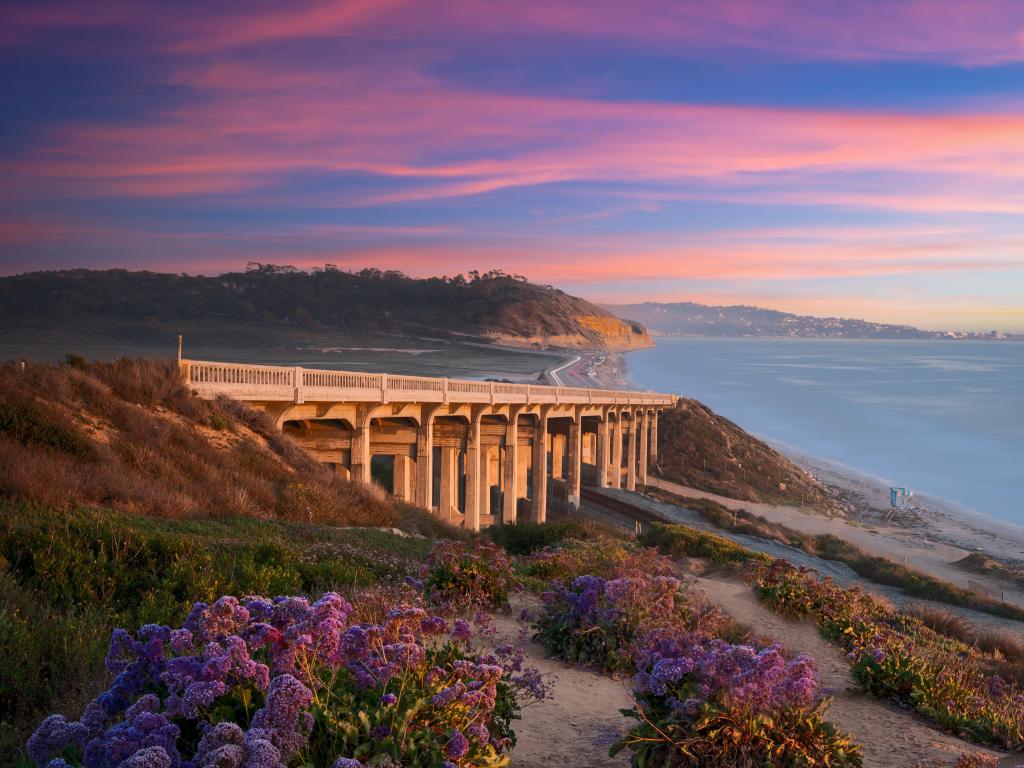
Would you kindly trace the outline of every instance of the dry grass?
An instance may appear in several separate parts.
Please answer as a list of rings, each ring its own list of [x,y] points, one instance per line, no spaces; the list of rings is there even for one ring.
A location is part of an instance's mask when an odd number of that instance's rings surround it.
[[[340,525],[392,525],[399,519],[395,506],[383,492],[343,480],[312,459],[274,427],[265,415],[227,399],[210,402],[197,399],[179,382],[174,364],[157,361],[126,360],[81,366],[9,365],[0,366],[0,403],[7,418],[0,420],[0,495],[55,506],[86,504],[171,518],[248,516]]]
[[[925,603],[916,603],[906,607],[905,612],[921,621],[924,625],[941,634],[961,641],[991,655],[995,662],[995,668],[999,675],[1009,681],[1024,685],[1024,638],[1019,634],[1006,630],[981,629],[965,618],[945,609]]]

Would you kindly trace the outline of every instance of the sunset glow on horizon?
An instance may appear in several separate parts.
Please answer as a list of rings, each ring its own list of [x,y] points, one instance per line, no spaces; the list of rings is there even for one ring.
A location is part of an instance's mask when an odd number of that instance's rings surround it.
[[[417,277],[501,268],[604,303],[667,300],[754,304],[810,314],[848,316],[934,328],[1024,330],[1024,5],[1014,0],[830,0],[755,0],[622,2],[551,0],[504,2],[369,0],[198,4],[118,0],[97,5],[59,1],[9,4],[0,9],[0,46],[6,94],[0,133],[0,274],[46,269],[119,267],[208,274],[240,269],[248,262],[399,269]]]

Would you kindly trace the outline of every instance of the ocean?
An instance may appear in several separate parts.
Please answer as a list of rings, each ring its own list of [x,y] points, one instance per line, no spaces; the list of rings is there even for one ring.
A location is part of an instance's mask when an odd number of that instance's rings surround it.
[[[631,353],[626,357],[631,381],[639,387],[680,394],[700,400],[752,433],[780,446],[847,466],[855,470],[1004,521],[1024,526],[1024,342],[659,338],[654,348]]]

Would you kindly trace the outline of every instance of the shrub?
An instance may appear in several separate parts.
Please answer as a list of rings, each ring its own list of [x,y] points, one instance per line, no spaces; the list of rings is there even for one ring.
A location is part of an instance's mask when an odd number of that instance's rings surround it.
[[[710,559],[714,564],[721,566],[752,561],[760,561],[767,562],[773,560],[770,556],[750,550],[723,537],[679,524],[654,523],[639,536],[639,541],[646,546],[656,546],[671,557],[689,557]]]
[[[46,419],[33,408],[25,404],[0,402],[0,432],[22,445],[32,445],[61,452],[80,459],[90,459],[94,457],[94,452],[90,443],[76,431],[62,424]]]
[[[13,755],[42,712],[78,707],[94,695],[102,682],[103,648],[114,626],[182,622],[195,600],[210,601],[223,592],[254,593],[303,591],[313,593],[396,580],[416,572],[430,545],[424,540],[373,530],[347,530],[250,519],[207,521],[173,521],[88,509],[56,510],[34,505],[0,502],[0,659],[0,751]]]
[[[533,552],[562,543],[569,539],[584,540],[590,538],[594,535],[601,535],[602,529],[595,523],[583,520],[567,520],[540,524],[536,523],[520,522],[510,525],[494,525],[485,530],[487,535],[497,544],[513,555],[527,555]]]
[[[87,707],[80,720],[72,722],[57,714],[46,718],[28,742],[27,752],[37,766],[110,765],[171,768],[185,761],[194,766],[237,768],[244,766],[312,765],[345,767],[391,762],[414,768],[435,768],[445,763],[464,768],[504,765],[502,754],[515,743],[511,724],[525,695],[544,695],[535,674],[515,672],[516,660],[472,652],[470,626],[459,619],[451,624],[415,605],[394,605],[381,624],[350,624],[351,604],[333,592],[312,604],[302,597],[246,598],[222,597],[212,604],[197,603],[181,628],[149,624],[133,635],[123,630],[114,631],[106,662],[114,678],[109,688]]]
[[[759,651],[747,645],[735,645],[697,633],[654,632],[637,655],[635,684],[636,708],[622,712],[640,721],[610,750],[613,755],[627,747],[632,751],[632,765],[698,768],[769,765],[789,768],[819,765],[858,767],[862,764],[859,747],[823,718],[828,704],[818,696],[818,681],[813,659],[805,655],[789,660],[779,646],[770,646]]]
[[[634,575],[609,580],[596,576],[586,575],[575,578],[568,584],[554,582],[551,589],[543,594],[544,612],[537,621],[535,637],[550,655],[566,660],[593,666],[603,671],[631,670],[635,643],[645,634],[661,629],[670,629],[678,632],[717,629],[729,623],[717,610],[690,600],[675,577]]]
[[[996,673],[998,660],[961,641],[939,634],[911,615],[897,611],[892,606],[857,589],[844,589],[806,569],[798,569],[780,560],[768,565],[759,564],[749,572],[758,596],[784,615],[809,617],[816,621],[824,634],[847,650],[853,677],[865,691],[910,706],[929,719],[974,741],[1018,749],[1024,746],[1024,691]]]
[[[549,547],[520,559],[518,565],[519,572],[542,586],[551,581],[567,582],[579,576],[593,575],[609,578],[634,575],[663,576],[673,576],[676,572],[675,566],[670,559],[659,555],[657,550],[651,548],[637,549],[620,542],[606,540],[595,542],[569,542],[560,547]]]
[[[479,540],[469,542],[446,540],[440,540],[434,544],[426,561],[420,571],[420,579],[430,604],[450,612],[459,612],[476,609],[505,608],[508,603],[508,592],[516,584],[511,562],[505,552],[492,543]]]

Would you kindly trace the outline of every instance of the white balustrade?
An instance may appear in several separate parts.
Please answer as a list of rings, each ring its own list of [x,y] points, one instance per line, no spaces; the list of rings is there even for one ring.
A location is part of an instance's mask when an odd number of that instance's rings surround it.
[[[201,396],[212,397],[223,395],[235,399],[259,402],[329,402],[333,401],[378,402],[384,401],[417,402],[551,404],[605,404],[672,405],[676,396],[658,393],[569,387],[556,387],[411,376],[289,367],[182,360],[180,368],[187,385]]]

